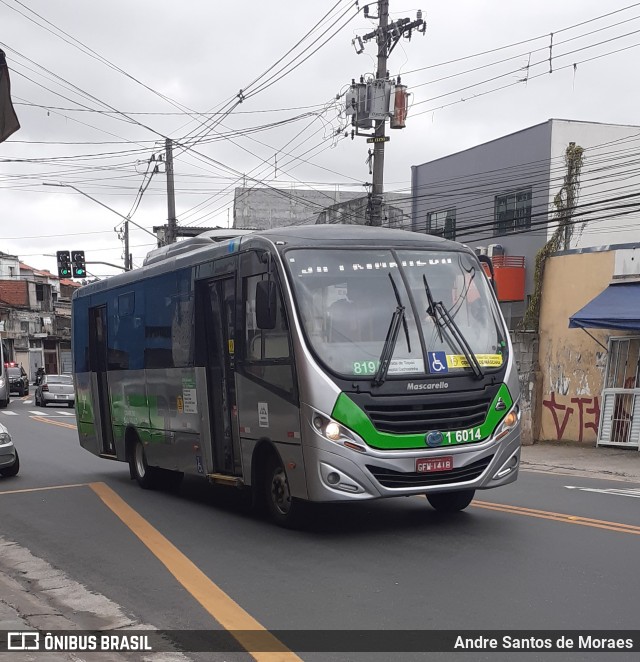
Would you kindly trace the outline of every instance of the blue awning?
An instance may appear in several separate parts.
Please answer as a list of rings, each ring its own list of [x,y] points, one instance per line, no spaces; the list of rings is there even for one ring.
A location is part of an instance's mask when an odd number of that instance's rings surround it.
[[[569,328],[595,328],[640,331],[640,281],[631,283],[619,283],[610,285],[570,318]]]

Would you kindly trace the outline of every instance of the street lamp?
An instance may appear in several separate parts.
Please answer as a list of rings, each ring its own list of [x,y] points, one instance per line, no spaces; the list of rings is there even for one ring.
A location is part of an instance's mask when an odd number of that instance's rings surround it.
[[[157,239],[156,235],[152,232],[136,223],[126,216],[108,206],[102,202],[84,192],[73,185],[60,183],[45,183],[42,185],[55,187],[70,188],[93,201],[124,219],[125,260],[125,270],[130,270],[132,267],[129,251],[129,233],[128,226],[129,222],[140,229]]]

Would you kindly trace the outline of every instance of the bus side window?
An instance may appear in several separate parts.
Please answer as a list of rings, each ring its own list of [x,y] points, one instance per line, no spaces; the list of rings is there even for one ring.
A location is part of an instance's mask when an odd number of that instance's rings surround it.
[[[255,305],[256,285],[258,281],[268,278],[265,274],[243,278],[243,296],[245,303],[245,341],[244,356],[245,368],[250,374],[290,393],[294,392],[293,373],[290,356],[289,332],[280,289],[278,284],[276,323],[274,329],[259,329],[256,324]]]
[[[262,276],[253,276],[245,279],[246,295],[246,320],[245,324],[246,334],[246,358],[250,360],[259,360],[288,358],[290,354],[288,332],[279,289],[277,299],[276,323],[274,329],[259,329],[256,324],[255,301],[256,283],[261,280]]]

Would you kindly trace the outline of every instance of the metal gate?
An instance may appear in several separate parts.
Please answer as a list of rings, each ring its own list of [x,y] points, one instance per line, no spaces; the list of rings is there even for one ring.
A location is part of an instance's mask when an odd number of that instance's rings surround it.
[[[640,337],[614,337],[609,339],[609,347],[605,377],[597,445],[617,446],[640,449]]]

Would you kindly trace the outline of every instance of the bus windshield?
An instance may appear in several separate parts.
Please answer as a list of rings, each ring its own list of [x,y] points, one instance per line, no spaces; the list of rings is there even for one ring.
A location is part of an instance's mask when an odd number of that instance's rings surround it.
[[[450,250],[351,249],[304,249],[287,251],[285,259],[291,278],[298,309],[307,339],[319,359],[332,371],[348,378],[373,378],[379,371],[381,356],[388,347],[387,338],[394,316],[401,316],[402,326],[395,336],[392,357],[384,373],[389,377],[401,375],[431,377],[453,374],[481,373],[501,368],[506,361],[507,345],[501,320],[487,281],[474,256],[466,252]]]

